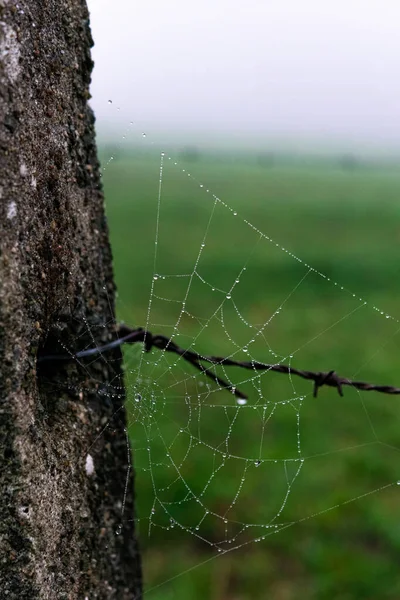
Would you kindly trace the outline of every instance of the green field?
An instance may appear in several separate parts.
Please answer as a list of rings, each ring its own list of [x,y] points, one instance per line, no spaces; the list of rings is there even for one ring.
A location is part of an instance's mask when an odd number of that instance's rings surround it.
[[[344,399],[331,389],[321,389],[317,399],[312,398],[312,385],[271,372],[259,378],[235,368],[224,374],[250,397],[247,404],[238,408],[234,396],[213,384],[207,389],[203,376],[177,358],[153,349],[142,366],[139,348],[126,349],[130,434],[134,453],[139,532],[148,598],[186,600],[303,599],[399,599],[398,557],[400,550],[400,421],[400,397],[345,389]],[[149,320],[149,331],[171,336],[184,347],[194,344],[200,354],[233,355],[237,359],[289,363],[300,369],[333,370],[346,377],[399,386],[399,314],[400,172],[387,168],[343,170],[333,164],[290,164],[259,165],[253,156],[202,154],[196,162],[176,166],[165,156],[158,219],[160,154],[133,149],[108,165],[103,177],[119,295],[118,316],[133,326],[146,325],[152,280],[156,273]],[[180,311],[190,282],[183,315]],[[135,393],[143,395],[140,403],[135,403]]]

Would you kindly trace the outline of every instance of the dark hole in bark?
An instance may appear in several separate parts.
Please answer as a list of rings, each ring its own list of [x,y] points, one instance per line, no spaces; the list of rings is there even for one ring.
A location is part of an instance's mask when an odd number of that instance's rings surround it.
[[[46,420],[51,425],[51,420],[55,413],[65,412],[66,397],[75,397],[78,393],[78,365],[68,350],[71,346],[71,342],[74,338],[71,334],[71,323],[65,322],[58,322],[56,326],[51,327],[41,340],[37,351],[36,372],[39,395],[38,412],[37,417]]]

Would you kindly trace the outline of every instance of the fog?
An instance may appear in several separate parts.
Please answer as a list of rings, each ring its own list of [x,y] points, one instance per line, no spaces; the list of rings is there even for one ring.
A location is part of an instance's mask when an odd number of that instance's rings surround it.
[[[259,138],[268,137],[278,140],[305,140],[313,142],[393,148],[400,147],[399,59],[400,55],[400,3],[396,0],[338,0],[332,1],[308,0],[204,0],[195,3],[185,0],[133,2],[129,0],[90,0],[91,23],[95,44],[93,51],[95,66],[92,86],[93,104],[101,131],[113,130],[116,126],[134,120],[138,127],[158,135],[176,134],[191,139],[197,136]]]

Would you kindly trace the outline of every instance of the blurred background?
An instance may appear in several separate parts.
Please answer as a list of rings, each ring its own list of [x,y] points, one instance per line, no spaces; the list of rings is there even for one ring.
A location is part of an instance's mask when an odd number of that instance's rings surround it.
[[[147,2],[89,0],[95,65],[92,93],[119,297],[117,318],[168,336],[200,353],[289,364],[302,370],[334,370],[349,378],[400,386],[399,356],[400,124],[398,63],[400,7],[396,1],[251,1]],[[236,600],[259,599],[399,599],[398,557],[400,548],[400,409],[398,397],[346,389],[344,398],[325,388],[315,400],[309,384],[272,373],[260,377],[237,370],[218,372],[249,395],[245,406],[176,359],[154,350],[144,362],[138,348],[125,350],[129,394],[127,401],[136,474],[137,514],[146,588],[150,599]]]

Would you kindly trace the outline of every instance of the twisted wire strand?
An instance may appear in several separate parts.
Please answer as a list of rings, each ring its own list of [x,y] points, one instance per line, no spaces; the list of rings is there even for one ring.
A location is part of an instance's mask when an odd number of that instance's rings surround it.
[[[105,345],[80,351],[75,354],[67,355],[63,354],[38,356],[38,362],[57,360],[65,361],[95,356],[109,351],[124,344],[143,343],[145,352],[149,352],[153,348],[175,353],[221,387],[229,390],[238,398],[247,399],[247,396],[233,385],[218,376],[211,369],[215,366],[233,366],[255,371],[269,371],[291,375],[295,375],[314,382],[313,396],[317,398],[319,389],[324,386],[335,387],[340,396],[344,395],[343,386],[349,386],[362,391],[374,391],[394,395],[400,394],[400,388],[388,385],[377,385],[365,382],[351,380],[340,376],[333,370],[325,372],[317,372],[306,370],[300,370],[290,366],[281,364],[269,364],[256,361],[236,361],[230,358],[202,355],[192,350],[181,348],[172,339],[160,334],[155,335],[141,328],[133,329],[124,324],[120,324],[117,331],[120,337]],[[207,363],[212,367],[205,367],[203,363]]]

